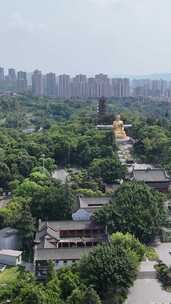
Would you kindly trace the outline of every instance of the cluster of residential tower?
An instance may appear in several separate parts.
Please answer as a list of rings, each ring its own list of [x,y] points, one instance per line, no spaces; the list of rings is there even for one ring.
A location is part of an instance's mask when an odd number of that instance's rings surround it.
[[[26,93],[30,93],[37,97],[46,96],[52,98],[98,98],[102,96],[109,98],[110,97],[120,98],[131,97],[148,97],[171,98],[171,82],[163,80],[149,80],[151,79],[132,80],[128,78],[109,78],[108,75],[100,73],[93,77],[89,77],[83,74],[79,74],[73,77],[67,74],[57,75],[54,73],[43,74],[40,70],[36,70],[32,73],[27,73],[24,71],[17,71],[13,68],[8,69],[8,73],[5,74],[4,68],[0,67],[0,92]]]

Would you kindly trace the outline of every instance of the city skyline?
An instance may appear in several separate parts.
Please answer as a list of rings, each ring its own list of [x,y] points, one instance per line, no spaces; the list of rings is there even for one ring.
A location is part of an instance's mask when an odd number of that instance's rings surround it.
[[[10,65],[6,65],[6,67],[1,61],[0,64],[0,69],[3,68],[4,72],[4,74],[8,74],[9,69],[13,69],[18,72],[26,72],[28,77],[32,75],[35,70],[37,70],[41,71],[43,75],[45,75],[49,73],[52,73],[58,75],[63,75],[65,74],[71,76],[69,77],[74,77],[77,75],[85,75],[90,78],[95,76],[97,74],[103,74],[108,75],[109,78],[128,78],[132,80],[135,79],[140,79],[159,80],[164,80],[171,81],[171,71],[165,72],[160,71],[155,73],[152,72],[152,71],[146,74],[131,74],[123,73],[119,74],[115,73],[111,74],[105,73],[104,71],[100,71],[97,73],[93,72],[88,74],[83,72],[83,71],[76,73],[67,73],[64,71],[63,71],[60,73],[59,71],[55,71],[55,69],[50,70],[46,70],[42,68],[36,66],[33,70],[22,69],[22,68],[20,65],[18,69],[15,65],[8,66]]]
[[[37,66],[46,73],[50,70],[54,72],[71,74],[72,75],[82,73],[89,75],[101,73],[101,71],[111,77],[117,75],[138,75],[171,71],[170,52],[171,54],[171,44],[169,39],[171,24],[170,14],[171,4],[170,0],[165,0],[164,5],[162,0],[89,0],[85,1],[75,0],[52,0],[48,2],[30,0],[27,4],[20,0],[7,0],[1,4],[0,19],[1,49],[1,56],[0,61],[3,62],[5,67],[9,65],[14,66],[18,69],[30,71],[36,69]]]
[[[2,66],[0,69],[0,92],[4,92],[25,93],[29,92],[36,97],[46,96],[52,98],[99,98],[103,96],[106,98],[115,97],[121,98],[124,97],[142,97],[165,98],[171,101],[171,79],[170,81],[159,79],[152,80],[147,78],[143,79],[132,79],[124,77],[110,77],[106,74],[101,73],[99,74],[95,74],[92,78],[85,74],[77,74],[73,76],[66,74],[58,74],[51,72],[45,74],[41,71],[37,69],[30,74],[24,71],[18,71],[13,68],[9,68],[7,73]]]

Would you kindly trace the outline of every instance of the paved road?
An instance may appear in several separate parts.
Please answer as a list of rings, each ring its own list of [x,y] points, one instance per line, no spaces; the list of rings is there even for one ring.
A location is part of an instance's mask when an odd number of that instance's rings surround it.
[[[155,247],[154,247],[157,252],[160,259],[161,260],[163,261],[166,265],[171,266],[171,242],[166,243],[162,243],[158,242]]]
[[[170,304],[171,302],[171,293],[169,293],[163,290],[159,282],[155,277],[155,273],[153,267],[155,263],[153,262],[142,262],[140,268],[140,272],[137,279],[134,284],[134,286],[130,289],[127,301],[126,300],[125,304]],[[158,240],[155,244],[154,248],[155,248],[158,254],[160,259],[169,266],[171,265],[171,254],[170,256],[171,248],[171,243],[160,243]]]
[[[130,290],[128,298],[125,304],[170,304],[171,302],[171,293],[169,293],[165,291],[161,288],[160,283],[155,279],[137,279],[134,284],[134,285]]]

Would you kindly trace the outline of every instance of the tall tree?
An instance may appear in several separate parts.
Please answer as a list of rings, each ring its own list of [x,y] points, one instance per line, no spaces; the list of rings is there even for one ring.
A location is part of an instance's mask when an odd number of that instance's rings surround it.
[[[119,188],[113,196],[110,204],[104,207],[95,213],[93,217],[94,221],[100,224],[107,225],[109,232],[114,232],[119,231],[124,232],[128,232],[136,236],[141,242],[147,243],[153,240],[158,233],[161,225],[164,224],[166,217],[163,201],[164,197],[162,194],[154,190],[143,183],[130,182],[132,183],[125,183],[119,187]]]
[[[81,286],[75,289],[74,290],[71,295],[67,299],[67,304],[102,304],[100,298],[97,293],[92,287],[88,287],[88,288],[82,284]]]
[[[56,263],[52,260],[48,261],[47,276],[47,280],[48,282],[54,279],[56,275],[55,264]]]
[[[20,235],[22,240],[23,248],[29,252],[30,252],[30,248],[31,249],[34,236],[34,229],[35,231],[33,219],[30,209],[30,208],[28,204],[25,204],[22,208],[20,215],[19,221],[16,223],[16,227],[19,229]]]
[[[80,264],[80,270],[81,276],[85,281],[88,286],[92,284],[98,293],[103,299],[108,298],[109,294],[113,296],[119,294],[125,296],[126,291],[130,287],[132,283],[135,278],[137,269],[139,263],[139,259],[135,251],[126,249],[124,243],[111,243],[107,245],[102,245],[95,248],[86,256],[81,259]]]

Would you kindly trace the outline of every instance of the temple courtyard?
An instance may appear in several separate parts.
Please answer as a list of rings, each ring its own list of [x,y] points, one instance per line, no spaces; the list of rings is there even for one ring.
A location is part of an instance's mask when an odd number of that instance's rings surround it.
[[[170,304],[171,302],[171,293],[169,293],[163,290],[160,284],[157,279],[152,279],[145,278],[143,279],[137,279],[134,284],[134,285],[130,290],[128,297],[128,298],[125,303],[126,304]]]
[[[160,283],[156,278],[156,274],[154,268],[155,262],[146,261],[141,263],[141,267],[140,268],[139,273],[133,287],[129,290],[128,298],[125,302],[125,304],[170,304],[171,302],[171,293],[164,291]],[[161,243],[158,241],[154,246],[159,257],[163,262],[169,266],[171,266],[171,243]]]

